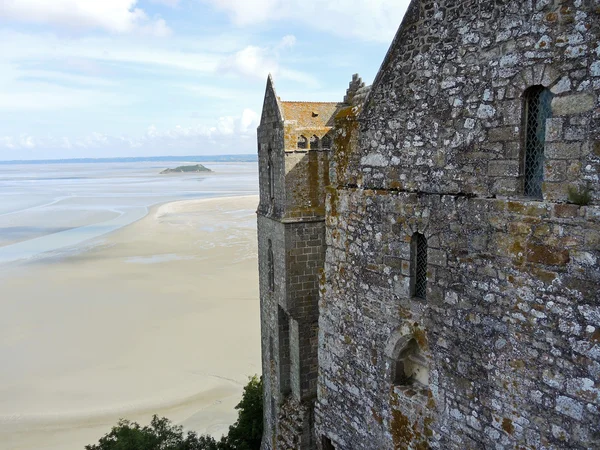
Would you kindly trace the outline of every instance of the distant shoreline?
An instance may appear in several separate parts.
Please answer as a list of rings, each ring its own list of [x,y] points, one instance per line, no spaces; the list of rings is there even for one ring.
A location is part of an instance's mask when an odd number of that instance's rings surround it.
[[[0,165],[44,164],[65,164],[88,163],[102,163],[145,162],[238,162],[257,162],[258,159],[256,154],[236,154],[232,155],[176,156],[121,157],[107,158],[77,158],[55,159],[25,160],[0,160]]]

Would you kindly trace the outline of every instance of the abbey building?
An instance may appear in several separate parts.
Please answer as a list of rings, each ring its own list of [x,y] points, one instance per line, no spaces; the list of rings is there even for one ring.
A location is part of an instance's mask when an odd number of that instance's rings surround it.
[[[260,182],[258,221],[264,399],[264,450],[519,449],[600,449],[600,0],[413,0],[372,86],[368,87],[356,75],[340,103],[282,102],[269,76],[258,134]]]

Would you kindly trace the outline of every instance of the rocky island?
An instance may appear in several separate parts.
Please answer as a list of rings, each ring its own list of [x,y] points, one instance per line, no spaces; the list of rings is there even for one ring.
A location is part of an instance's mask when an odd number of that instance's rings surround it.
[[[212,170],[207,168],[201,164],[195,164],[197,165],[185,166],[180,166],[173,169],[166,169],[160,172],[160,174],[183,173],[191,173],[208,172],[212,172]]]

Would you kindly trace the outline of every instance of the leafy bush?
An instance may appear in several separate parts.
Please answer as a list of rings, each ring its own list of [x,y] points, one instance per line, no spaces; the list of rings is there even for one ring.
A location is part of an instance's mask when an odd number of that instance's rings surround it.
[[[238,419],[229,429],[229,433],[218,441],[208,435],[200,435],[191,431],[185,434],[182,427],[174,425],[166,418],[160,418],[154,415],[149,425],[142,427],[137,423],[122,419],[97,444],[84,446],[86,450],[259,450],[262,436],[262,379],[255,376],[250,378],[249,383],[245,386],[242,399],[236,407],[238,411]]]
[[[241,402],[235,407],[238,411],[238,419],[229,429],[229,433],[221,442],[225,441],[228,446],[225,450],[256,450],[260,449],[263,430],[263,397],[262,378],[259,378],[255,375],[249,379],[249,383],[245,386]]]

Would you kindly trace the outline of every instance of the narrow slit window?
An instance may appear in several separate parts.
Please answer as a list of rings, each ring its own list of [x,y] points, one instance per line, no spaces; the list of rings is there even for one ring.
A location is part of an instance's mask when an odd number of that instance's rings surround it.
[[[272,155],[272,151],[269,147],[268,156],[268,188],[269,200],[271,203],[274,199],[274,179],[273,166]]]
[[[541,86],[534,86],[525,91],[525,147],[523,161],[524,191],[524,195],[533,198],[542,199],[542,188],[544,169],[544,150],[545,140],[546,120],[551,117],[551,108],[552,94],[548,89]]]
[[[306,149],[308,144],[308,141],[306,137],[302,135],[298,137],[297,148],[300,149]]]
[[[279,381],[280,393],[285,396],[291,392],[291,360],[290,337],[290,329],[289,325],[290,321],[288,314],[279,305],[278,312],[278,323],[279,345]]]
[[[274,258],[272,246],[272,242],[269,238],[268,243],[268,282],[269,292],[273,292],[274,290],[275,281],[274,272]]]
[[[412,254],[412,268],[413,286],[412,293],[414,297],[426,299],[427,285],[427,240],[423,234],[419,233],[415,233],[412,238],[411,246]]]

